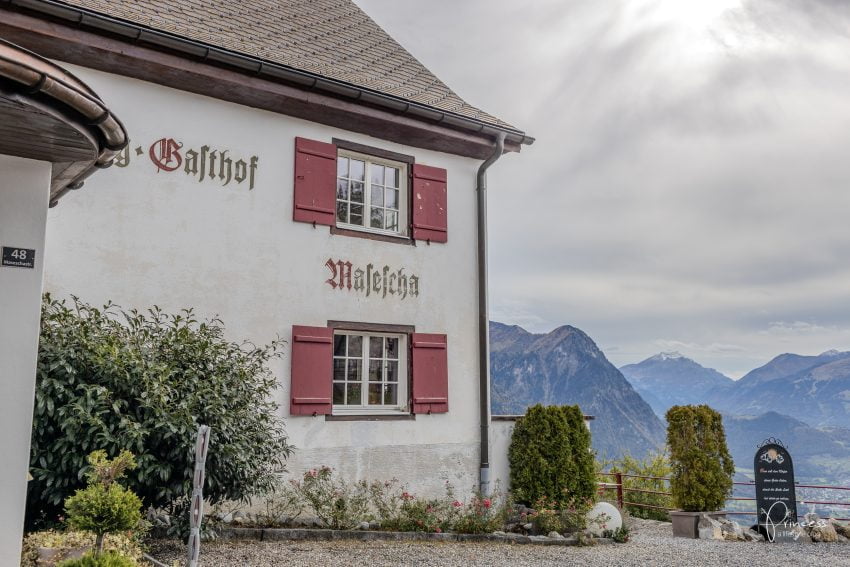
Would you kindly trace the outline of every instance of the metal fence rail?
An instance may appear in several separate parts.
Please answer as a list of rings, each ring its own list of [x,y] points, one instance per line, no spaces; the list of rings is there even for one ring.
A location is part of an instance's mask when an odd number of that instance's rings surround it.
[[[630,506],[641,508],[670,511],[675,508],[629,501],[625,499],[628,493],[649,494],[672,497],[672,492],[630,487],[623,479],[634,479],[666,482],[669,487],[670,477],[663,477],[639,475],[615,472],[601,472],[599,476],[613,479],[615,482],[597,482],[599,495],[604,495],[609,491],[616,491],[616,502],[619,508]],[[850,507],[850,501],[831,501],[804,499],[799,499],[797,504],[810,504],[837,507]],[[795,483],[795,489],[811,489],[845,491],[850,491],[850,487],[825,485],[811,485]],[[728,515],[756,516],[755,505],[752,511],[728,510],[722,511]],[[737,496],[727,497],[727,501],[740,501],[755,502],[755,497]],[[748,486],[755,487],[755,482],[733,482],[734,486]],[[842,521],[850,521],[850,517],[840,517],[834,519]]]

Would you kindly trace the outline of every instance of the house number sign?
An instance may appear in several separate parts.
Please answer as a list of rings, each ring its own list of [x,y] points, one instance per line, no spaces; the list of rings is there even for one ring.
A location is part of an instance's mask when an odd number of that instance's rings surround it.
[[[35,264],[35,250],[23,248],[2,246],[2,266],[26,268],[34,268]]]
[[[350,261],[329,258],[325,264],[330,273],[330,277],[324,282],[334,290],[359,292],[367,296],[374,295],[383,298],[389,296],[403,300],[409,297],[419,297],[420,280],[418,276],[405,273],[405,268],[394,269],[387,265],[379,266],[370,263],[363,267],[354,267]]]

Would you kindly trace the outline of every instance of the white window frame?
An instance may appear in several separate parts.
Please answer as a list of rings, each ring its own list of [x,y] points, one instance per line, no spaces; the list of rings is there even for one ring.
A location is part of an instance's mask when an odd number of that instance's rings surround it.
[[[409,212],[408,163],[377,157],[371,155],[342,149],[338,149],[337,158],[343,157],[365,162],[363,215],[364,225],[360,225],[340,222],[336,216],[336,183],[339,178],[335,173],[334,192],[335,196],[334,207],[335,223],[338,228],[385,235],[407,237],[409,233]],[[370,224],[372,206],[371,201],[371,168],[373,164],[392,167],[399,169],[398,231],[374,228]],[[349,196],[351,190],[349,185]]]
[[[338,335],[358,336],[363,337],[360,375],[361,391],[361,402],[365,397],[367,405],[332,405],[332,415],[410,415],[408,380],[408,354],[409,336],[404,333],[390,333],[366,331],[351,331],[336,329],[334,333],[334,338]],[[368,373],[370,356],[367,338],[371,337],[390,338],[395,338],[399,340],[398,353],[398,381],[397,404],[393,406],[368,405],[368,395],[369,378]],[[333,386],[334,379],[333,371],[330,377]],[[334,353],[334,360],[338,359]]]

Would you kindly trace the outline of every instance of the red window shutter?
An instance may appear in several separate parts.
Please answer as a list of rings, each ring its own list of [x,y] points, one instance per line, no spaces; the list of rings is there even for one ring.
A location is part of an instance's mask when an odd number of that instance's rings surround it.
[[[331,226],[335,225],[336,189],[336,168],[337,150],[335,145],[327,143],[295,137],[294,220]]]
[[[447,336],[440,334],[429,334],[413,333],[412,338],[412,384],[413,412],[418,414],[427,413],[448,413],[448,374],[447,351]]]
[[[412,195],[413,203],[412,222],[414,239],[443,243],[447,241],[447,173],[444,169],[418,164],[414,164],[413,169],[413,188]]]
[[[330,414],[332,409],[333,329],[322,327],[292,326],[292,341],[290,411],[290,415],[309,415]]]

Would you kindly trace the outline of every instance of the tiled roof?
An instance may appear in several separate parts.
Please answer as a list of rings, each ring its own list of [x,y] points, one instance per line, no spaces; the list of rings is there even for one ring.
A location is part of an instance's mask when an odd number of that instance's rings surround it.
[[[145,27],[311,73],[396,97],[495,126],[517,131],[511,125],[465,102],[380,27],[351,0],[63,0],[66,4]]]

